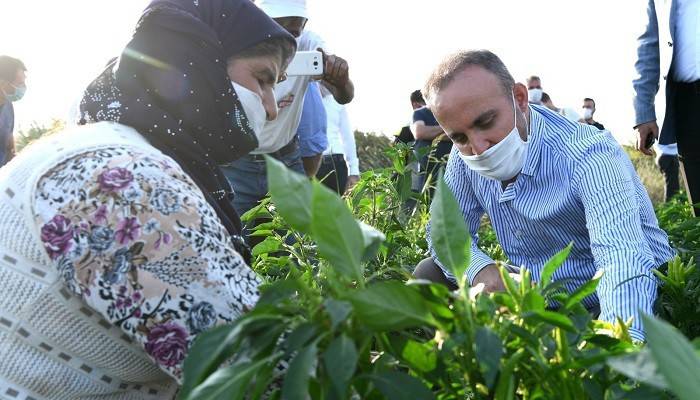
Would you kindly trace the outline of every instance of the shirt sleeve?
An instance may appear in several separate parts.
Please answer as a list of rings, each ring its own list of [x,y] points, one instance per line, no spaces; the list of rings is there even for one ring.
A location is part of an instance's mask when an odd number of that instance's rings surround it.
[[[426,119],[423,109],[418,109],[414,111],[412,115],[412,123],[415,123],[419,121],[423,121],[425,124],[426,120]]]
[[[357,156],[356,144],[353,132],[351,128],[346,107],[342,105],[340,107],[340,131],[344,152],[344,156],[348,165],[348,175],[359,175],[359,160]]]
[[[652,307],[657,294],[657,282],[651,271],[655,266],[643,232],[640,216],[640,207],[629,168],[629,161],[619,146],[609,143],[593,145],[574,169],[573,187],[584,207],[592,252],[597,269],[604,271],[598,287],[598,293],[601,309],[600,319],[615,323],[617,316],[626,322],[631,316],[633,320],[630,333],[633,338],[643,340],[644,334],[638,310],[650,314],[654,313]]]
[[[333,54],[331,49],[323,38],[315,32],[307,30],[304,30],[300,39],[300,45],[299,51],[311,51],[315,50],[319,48],[323,49],[325,53],[329,54]]]
[[[647,122],[656,120],[655,107],[655,97],[658,91],[660,78],[660,66],[659,33],[658,21],[654,0],[648,0],[645,21],[646,25],[637,40],[637,59],[635,63],[635,78],[633,79],[635,120],[635,126]]]
[[[259,279],[234,249],[227,232],[199,189],[171,158],[142,154],[139,150],[117,147],[81,154],[55,167],[40,179],[34,200],[34,213],[44,247],[67,287],[108,321],[119,328],[143,348],[157,366],[179,381],[182,376],[182,365],[191,344],[198,334],[219,324],[230,322],[254,306],[258,298]]]
[[[461,211],[470,233],[472,241],[470,262],[466,271],[467,279],[471,285],[475,277],[482,269],[496,262],[478,248],[478,231],[484,211],[477,199],[471,185],[468,173],[464,164],[456,153],[456,148],[453,148],[448,161],[444,176],[445,182],[457,199]],[[427,240],[431,256],[436,263],[443,271],[448,279],[454,282],[455,278],[452,274],[438,258],[432,243],[430,231],[430,224],[428,224],[427,231]]]

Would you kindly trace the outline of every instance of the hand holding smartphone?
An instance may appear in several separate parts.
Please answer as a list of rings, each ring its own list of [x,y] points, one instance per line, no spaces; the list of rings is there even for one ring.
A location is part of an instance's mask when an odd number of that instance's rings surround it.
[[[286,73],[287,76],[321,76],[324,74],[323,61],[323,54],[319,51],[298,51],[287,68]]]

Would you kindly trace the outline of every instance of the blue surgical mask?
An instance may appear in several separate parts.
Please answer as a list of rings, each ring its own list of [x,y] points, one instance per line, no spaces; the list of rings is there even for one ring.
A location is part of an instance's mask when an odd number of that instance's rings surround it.
[[[11,102],[15,102],[21,100],[25,94],[27,89],[25,85],[20,86],[16,86],[11,84],[15,90],[13,94],[8,94],[3,90],[2,89],[3,94],[7,100]]]

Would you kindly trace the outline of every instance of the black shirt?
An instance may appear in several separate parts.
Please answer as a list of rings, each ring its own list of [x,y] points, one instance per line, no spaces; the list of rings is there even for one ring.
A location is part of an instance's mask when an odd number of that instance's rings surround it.
[[[398,135],[396,135],[395,142],[399,142],[407,144],[409,144],[415,141],[415,139],[411,131],[409,126],[406,126],[402,127]]]
[[[598,122],[593,121],[595,122],[587,124],[594,126],[598,129],[600,130],[604,130],[605,129],[603,125]]]

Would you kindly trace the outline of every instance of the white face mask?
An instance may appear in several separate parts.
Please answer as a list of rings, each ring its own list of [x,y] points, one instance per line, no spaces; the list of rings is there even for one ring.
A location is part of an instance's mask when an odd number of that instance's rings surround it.
[[[543,90],[538,88],[534,88],[532,89],[528,89],[528,100],[530,103],[539,104],[541,103],[542,96]]]
[[[527,99],[530,103],[539,104],[542,102],[542,89],[528,89],[527,92]]]
[[[232,82],[233,87],[237,95],[252,129],[258,138],[259,137],[267,120],[267,113],[263,105],[262,98],[256,93],[235,82]]]
[[[594,111],[590,108],[584,107],[583,110],[583,118],[587,120],[592,118],[593,112]]]
[[[517,114],[515,101],[513,97],[514,113],[514,126],[510,133],[502,140],[479,155],[469,156],[463,155],[460,151],[458,154],[468,168],[487,178],[494,179],[500,181],[506,181],[516,176],[521,170],[526,159],[529,142],[522,140],[516,124],[516,118]]]

